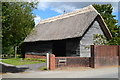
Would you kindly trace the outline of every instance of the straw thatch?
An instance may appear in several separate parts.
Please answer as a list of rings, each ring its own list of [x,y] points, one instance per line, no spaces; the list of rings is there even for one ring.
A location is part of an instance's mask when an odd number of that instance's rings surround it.
[[[102,18],[98,12],[96,11],[92,5],[89,6],[81,9],[80,9],[76,11],[64,14],[54,17],[50,18],[40,21],[40,22],[33,30],[30,35],[28,35],[24,41],[25,42],[41,41],[54,40],[58,40],[70,38],[73,38],[82,36],[86,30],[96,18],[98,16],[99,16],[98,20],[101,19],[101,21],[99,21],[104,27],[103,29],[108,36],[109,37],[111,37],[111,35]]]

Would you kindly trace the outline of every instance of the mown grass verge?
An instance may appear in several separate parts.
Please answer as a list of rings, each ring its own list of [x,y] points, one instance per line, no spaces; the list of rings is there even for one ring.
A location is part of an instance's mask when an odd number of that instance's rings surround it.
[[[44,67],[40,67],[38,70],[44,71],[47,70],[46,66],[42,66]]]
[[[41,61],[43,60],[39,61],[41,60],[31,61],[24,59],[26,60],[22,60],[21,58],[14,59],[16,58],[12,58],[8,59],[3,59],[2,62],[5,63],[13,65],[24,65],[29,64],[42,63],[46,61]]]

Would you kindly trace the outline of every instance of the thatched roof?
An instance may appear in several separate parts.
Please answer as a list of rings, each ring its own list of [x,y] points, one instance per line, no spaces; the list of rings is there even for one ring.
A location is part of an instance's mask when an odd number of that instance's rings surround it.
[[[56,40],[66,39],[69,38],[73,38],[82,36],[89,26],[96,18],[98,15],[99,17],[98,21],[100,19],[102,20],[100,21],[104,27],[103,31],[104,30],[110,39],[111,35],[102,18],[98,12],[96,11],[92,5],[91,5],[87,7],[84,7],[84,8],[68,13],[64,14],[54,17],[43,20],[41,20],[38,24],[33,30],[30,35],[28,35],[24,41],[25,42],[41,41]]]

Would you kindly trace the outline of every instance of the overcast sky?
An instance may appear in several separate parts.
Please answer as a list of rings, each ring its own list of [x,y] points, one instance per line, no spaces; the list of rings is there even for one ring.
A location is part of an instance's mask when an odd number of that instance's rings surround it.
[[[112,4],[113,8],[113,14],[116,15],[116,19],[118,19],[118,2],[39,2],[39,3],[36,10],[33,11],[34,15],[36,16],[35,19],[35,24],[39,24],[37,23],[42,19],[44,19],[55,16],[62,14],[63,14],[64,10],[67,12],[70,12],[84,7],[94,4]]]

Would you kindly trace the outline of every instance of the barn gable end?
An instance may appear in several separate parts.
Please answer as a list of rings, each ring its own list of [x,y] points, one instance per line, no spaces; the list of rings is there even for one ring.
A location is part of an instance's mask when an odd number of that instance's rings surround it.
[[[90,53],[90,45],[93,45],[94,42],[93,39],[94,34],[100,34],[104,36],[105,37],[106,37],[103,32],[98,22],[99,21],[94,21],[90,28],[89,28],[83,37],[81,38],[80,43],[80,56],[83,57],[90,57],[91,56]]]

